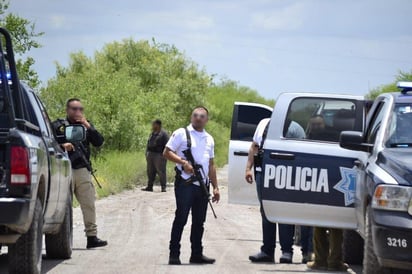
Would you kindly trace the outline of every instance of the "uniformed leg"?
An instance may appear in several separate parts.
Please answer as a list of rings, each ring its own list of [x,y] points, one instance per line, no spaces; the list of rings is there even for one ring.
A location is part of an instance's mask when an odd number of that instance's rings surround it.
[[[192,185],[194,196],[194,201],[192,207],[192,223],[190,241],[191,239],[191,246],[192,252],[191,257],[199,257],[203,255],[202,238],[204,230],[204,223],[206,219],[208,201],[204,194],[202,190],[199,186]]]
[[[294,225],[282,224],[278,224],[279,228],[279,239],[281,247],[282,253],[289,253],[293,254],[293,242],[295,227]]]
[[[327,229],[325,228],[315,227],[314,230],[313,245],[315,257],[315,263],[320,266],[327,266],[327,259],[329,255],[329,244],[326,231]]]
[[[186,225],[188,216],[193,203],[193,190],[191,185],[186,185],[178,179],[175,183],[175,189],[176,207],[175,216],[172,227],[170,244],[169,249],[170,247],[170,256],[178,257],[180,254],[180,247],[181,247],[180,243],[184,227]]]
[[[267,219],[263,209],[261,195],[262,177],[260,172],[257,172],[255,177],[258,198],[260,202],[260,210],[262,221],[262,238],[263,244],[261,247],[261,251],[265,253],[267,255],[272,258],[274,258],[274,253],[276,245],[276,223],[272,223]]]
[[[147,187],[152,190],[156,175],[156,170],[154,153],[148,152],[146,157],[147,165],[147,171],[148,183]]]
[[[308,226],[301,226],[301,248],[302,254],[308,254],[313,252],[313,228]]]
[[[330,245],[330,254],[328,260],[328,267],[333,268],[341,266],[343,262],[342,261],[342,249],[343,233],[341,229],[330,229],[329,241]]]
[[[84,223],[86,236],[96,236],[97,234],[96,216],[95,203],[95,195],[96,195],[94,186],[91,180],[91,175],[89,171],[85,168],[79,169],[73,169],[73,176],[75,185],[74,188],[74,193],[80,205],[83,216]]]
[[[157,153],[155,161],[155,165],[157,174],[159,175],[160,183],[162,190],[166,189],[166,167],[167,161],[163,156],[161,153]]]

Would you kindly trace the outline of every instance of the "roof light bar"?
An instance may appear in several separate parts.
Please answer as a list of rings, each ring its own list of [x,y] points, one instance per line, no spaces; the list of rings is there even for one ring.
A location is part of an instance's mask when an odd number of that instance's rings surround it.
[[[401,93],[404,94],[408,94],[406,93],[412,91],[412,82],[402,81],[401,81],[397,83],[397,86],[400,90],[401,88]]]

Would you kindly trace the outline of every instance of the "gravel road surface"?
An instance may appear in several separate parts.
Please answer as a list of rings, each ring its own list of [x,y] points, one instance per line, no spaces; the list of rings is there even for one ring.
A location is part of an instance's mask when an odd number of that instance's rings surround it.
[[[257,207],[227,204],[227,178],[226,169],[221,169],[219,173],[222,198],[221,202],[214,206],[219,219],[214,219],[209,209],[204,236],[204,253],[208,256],[218,259],[215,264],[201,266],[188,264],[190,253],[189,231],[190,225],[190,218],[186,228],[182,240],[181,266],[168,266],[168,246],[175,205],[172,185],[168,188],[168,192],[162,194],[159,187],[152,193],[143,192],[138,189],[124,192],[98,201],[97,206],[99,237],[110,241],[107,247],[90,250],[85,249],[86,239],[83,233],[83,224],[80,209],[74,208],[74,248],[72,258],[68,260],[43,260],[43,273],[180,273],[264,273],[268,272],[285,273],[298,273],[307,272],[316,273],[307,269],[305,265],[300,264],[301,259],[300,248],[294,247],[294,264],[289,265],[275,264],[253,264],[249,262],[248,256],[258,251],[261,244],[261,238],[260,215]],[[0,273],[7,272],[7,255],[3,254],[0,258]],[[348,273],[361,273],[361,268],[357,266],[352,266]],[[276,249],[276,262],[279,262],[280,250],[279,244]],[[2,252],[7,252],[4,246]]]

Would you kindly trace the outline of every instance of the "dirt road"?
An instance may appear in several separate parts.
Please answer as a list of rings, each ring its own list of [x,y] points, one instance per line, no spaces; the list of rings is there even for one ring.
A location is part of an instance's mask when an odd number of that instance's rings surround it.
[[[79,208],[74,208],[74,247],[72,259],[61,261],[43,259],[43,273],[262,273],[266,272],[287,273],[301,273],[307,271],[306,266],[299,264],[301,256],[299,247],[295,247],[294,264],[290,265],[272,264],[251,264],[247,256],[258,251],[261,244],[261,238],[260,217],[258,208],[245,206],[233,205],[227,203],[226,171],[221,170],[219,175],[221,183],[222,201],[214,207],[219,217],[215,220],[209,210],[207,219],[204,238],[204,250],[206,255],[217,259],[216,264],[204,266],[189,265],[190,249],[189,236],[190,220],[183,235],[181,259],[183,266],[168,266],[168,245],[175,204],[172,186],[167,193],[162,193],[156,188],[154,193],[146,193],[137,189],[97,201],[99,236],[109,241],[109,245],[104,248],[89,250],[85,249],[86,239],[83,234],[83,224]],[[7,270],[7,256],[3,254],[0,258],[0,273]],[[360,273],[361,269],[357,266],[348,272],[355,273]],[[278,263],[280,250],[278,245],[276,255]]]

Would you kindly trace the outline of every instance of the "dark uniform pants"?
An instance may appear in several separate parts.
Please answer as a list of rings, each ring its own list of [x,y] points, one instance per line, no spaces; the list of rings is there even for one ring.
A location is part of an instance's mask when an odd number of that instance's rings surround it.
[[[166,188],[166,166],[167,160],[163,157],[162,153],[154,152],[147,152],[146,158],[147,162],[147,166],[148,186],[150,188],[152,188],[157,174],[159,175],[160,181],[162,188]]]
[[[186,184],[180,179],[176,179],[175,186],[176,210],[171,233],[170,248],[170,256],[180,256],[180,243],[184,227],[186,225],[190,210],[192,211],[192,224],[190,237],[192,253],[192,256],[201,256],[203,251],[202,242],[202,238],[204,230],[204,223],[206,219],[206,215],[208,203],[207,199],[203,193],[201,187],[193,184]]]
[[[314,237],[313,244],[315,256],[315,262],[320,265],[331,267],[336,267],[342,265],[342,249],[343,233],[341,229],[332,229],[316,227],[314,229]],[[327,230],[329,230],[329,241],[328,239]]]
[[[274,253],[276,245],[276,223],[273,223],[268,220],[263,210],[261,194],[262,190],[263,180],[261,172],[255,172],[255,178],[258,198],[260,202],[260,210],[262,218],[262,228],[263,244],[261,247],[261,251],[262,251],[269,256],[274,257]],[[294,225],[279,224],[279,240],[281,247],[282,252],[293,253],[293,249]]]

